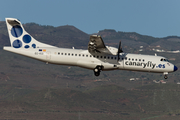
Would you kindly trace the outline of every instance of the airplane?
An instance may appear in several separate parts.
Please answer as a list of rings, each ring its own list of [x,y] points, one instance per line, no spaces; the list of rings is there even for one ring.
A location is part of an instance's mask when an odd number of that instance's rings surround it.
[[[88,69],[93,70],[95,76],[99,76],[101,71],[120,70],[136,71],[149,72],[158,73],[162,73],[164,74],[164,78],[167,79],[168,78],[167,74],[175,71],[179,69],[176,66],[169,62],[167,58],[160,56],[154,55],[144,55],[138,54],[124,53],[121,46],[121,40],[118,48],[107,46],[106,47],[101,36],[97,35],[91,35],[87,50],[75,49],[74,48],[70,49],[65,48],[61,48],[43,43],[40,42],[35,39],[28,33],[27,33],[19,20],[15,18],[6,18],[6,23],[9,36],[10,40],[11,46],[4,46],[3,49],[7,51],[15,53],[32,58],[42,61],[48,64],[48,63],[61,65],[76,66]]]

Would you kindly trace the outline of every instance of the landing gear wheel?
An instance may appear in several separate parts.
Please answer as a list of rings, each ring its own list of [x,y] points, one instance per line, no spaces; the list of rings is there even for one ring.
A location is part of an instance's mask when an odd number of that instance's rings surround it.
[[[164,78],[167,79],[169,77],[166,75],[164,75]]]
[[[99,76],[103,66],[96,66],[96,68],[94,68],[94,74],[95,76]]]
[[[97,66],[97,68],[99,71],[102,70],[102,66]]]
[[[100,74],[100,72],[94,72],[95,77],[96,76],[99,76]]]
[[[100,72],[100,71],[97,67],[96,69],[95,67],[94,72]]]

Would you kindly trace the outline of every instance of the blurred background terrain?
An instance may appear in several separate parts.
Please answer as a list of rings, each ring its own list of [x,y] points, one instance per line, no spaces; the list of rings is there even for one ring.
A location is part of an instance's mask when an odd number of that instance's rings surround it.
[[[179,82],[180,72],[178,71],[169,74],[167,80],[164,80],[164,76],[161,74],[138,72],[117,70],[115,71],[102,71],[99,77],[94,76],[93,71],[77,67],[47,64],[36,60],[12,53],[3,50],[3,46],[10,46],[9,39],[6,26],[4,21],[0,21],[0,26],[0,95],[0,119],[57,119],[70,120],[79,119],[93,120],[102,119],[107,120],[111,119],[116,120],[123,119],[127,120],[142,119],[155,119],[160,120],[169,119],[178,119],[180,114],[180,93]],[[123,51],[129,53],[144,54],[148,54],[152,55],[156,54],[167,58],[179,68],[180,66],[179,60],[180,60],[179,52],[180,48],[180,37],[176,36],[170,36],[162,38],[156,38],[149,36],[143,35],[133,32],[126,32],[116,31],[112,29],[105,29],[93,34],[101,35],[104,41],[105,45],[109,46],[118,47],[119,42],[121,39]],[[30,33],[33,37],[39,41],[59,47],[81,49],[86,49],[89,41],[89,35],[73,26],[69,26],[69,25],[56,27],[39,25],[35,23],[28,23],[23,25],[26,31]]]

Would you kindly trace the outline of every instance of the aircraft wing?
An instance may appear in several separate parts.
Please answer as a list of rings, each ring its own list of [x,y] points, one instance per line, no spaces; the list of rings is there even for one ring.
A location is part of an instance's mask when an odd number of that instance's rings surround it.
[[[91,53],[104,53],[111,54],[111,53],[107,48],[104,43],[101,37],[102,36],[95,35],[91,35],[90,38],[90,40],[88,44],[88,51]]]

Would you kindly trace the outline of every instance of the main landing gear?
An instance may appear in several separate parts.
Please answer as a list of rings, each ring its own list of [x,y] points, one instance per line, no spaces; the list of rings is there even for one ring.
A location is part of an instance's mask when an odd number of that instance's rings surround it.
[[[101,71],[103,67],[104,66],[96,66],[96,68],[94,68],[94,74],[95,76],[99,76]]]
[[[164,79],[167,79],[168,78],[167,74],[168,76],[168,72],[164,72]]]

